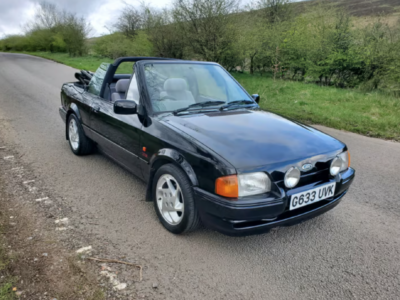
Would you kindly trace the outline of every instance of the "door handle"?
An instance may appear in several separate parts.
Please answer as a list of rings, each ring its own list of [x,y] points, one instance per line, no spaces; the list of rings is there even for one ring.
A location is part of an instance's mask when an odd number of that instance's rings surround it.
[[[94,113],[98,113],[100,111],[100,107],[98,106],[94,106],[93,108],[92,106],[92,110]]]

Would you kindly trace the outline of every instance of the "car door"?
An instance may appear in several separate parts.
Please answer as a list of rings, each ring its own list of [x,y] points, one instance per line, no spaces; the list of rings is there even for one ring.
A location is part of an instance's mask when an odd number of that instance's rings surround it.
[[[142,123],[140,121],[137,114],[133,115],[118,115],[114,113],[112,101],[98,97],[93,99],[90,120],[90,128],[94,131],[96,141],[101,150],[120,164],[142,179],[143,178],[138,156],[139,152]],[[132,98],[131,100],[139,103],[139,95],[137,87],[136,75],[134,73],[129,87],[135,86],[136,94],[129,93]]]
[[[106,74],[110,65],[110,64],[106,63],[102,63],[93,75],[87,88],[82,94],[81,99],[82,104],[80,107],[80,112],[83,124],[85,129],[89,126],[90,128],[90,121],[93,102],[95,99],[100,98],[99,96],[104,80]]]

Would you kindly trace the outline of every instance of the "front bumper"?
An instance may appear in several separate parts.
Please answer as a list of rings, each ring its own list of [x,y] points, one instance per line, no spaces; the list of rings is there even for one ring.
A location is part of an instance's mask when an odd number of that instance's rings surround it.
[[[305,191],[327,183],[329,182],[319,182],[285,192],[282,188],[280,197],[276,195],[266,198],[246,199],[246,203],[227,200],[224,198],[207,192],[199,188],[194,188],[196,204],[202,220],[204,224],[224,234],[234,236],[240,236],[264,233],[275,227],[294,225],[318,216],[328,211],[338,205],[343,197],[347,192],[354,178],[355,174],[354,169],[350,168],[329,181],[330,182],[336,182],[335,195],[331,198],[291,211],[289,211],[289,200],[291,195]]]

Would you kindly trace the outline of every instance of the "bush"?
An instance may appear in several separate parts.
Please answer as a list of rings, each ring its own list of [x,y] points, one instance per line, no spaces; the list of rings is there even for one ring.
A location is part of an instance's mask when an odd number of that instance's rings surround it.
[[[27,42],[28,42],[25,36],[19,35],[12,35],[0,40],[0,50],[3,51],[13,51],[11,50],[18,51],[22,51],[26,49],[27,47]]]
[[[312,5],[305,13],[294,18],[280,17],[271,22],[271,17],[265,18],[265,14],[252,13],[245,23],[240,25],[239,42],[236,46],[241,56],[238,60],[238,65],[243,61],[247,62],[244,67],[251,72],[269,73],[276,78],[303,80],[307,82],[315,82],[321,85],[333,85],[339,87],[359,87],[366,91],[381,89],[396,94],[400,93],[400,57],[397,52],[400,47],[400,23],[394,26],[390,26],[379,20],[363,28],[357,27],[354,19],[345,12],[338,10],[334,7],[320,1]]]
[[[99,55],[113,59],[124,56],[152,56],[152,45],[148,39],[147,34],[142,31],[138,31],[134,38],[129,38],[122,33],[117,32],[109,35],[98,38],[94,43],[93,50]]]
[[[0,49],[4,51],[39,51],[62,52],[66,52],[73,56],[81,56],[87,52],[85,44],[87,35],[89,31],[89,27],[85,20],[78,17],[74,14],[59,10],[55,5],[44,2],[37,8],[33,22],[27,25],[28,30],[25,35],[10,36],[0,41]]]

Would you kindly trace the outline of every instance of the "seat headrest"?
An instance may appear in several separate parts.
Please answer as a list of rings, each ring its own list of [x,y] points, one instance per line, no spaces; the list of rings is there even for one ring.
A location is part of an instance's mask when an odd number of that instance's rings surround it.
[[[117,81],[115,88],[117,93],[124,93],[128,90],[130,81],[130,79],[121,79]]]
[[[164,90],[168,92],[169,91],[173,92],[174,91],[183,91],[187,89],[187,85],[185,80],[182,78],[169,78],[171,79],[167,79],[164,84]]]

